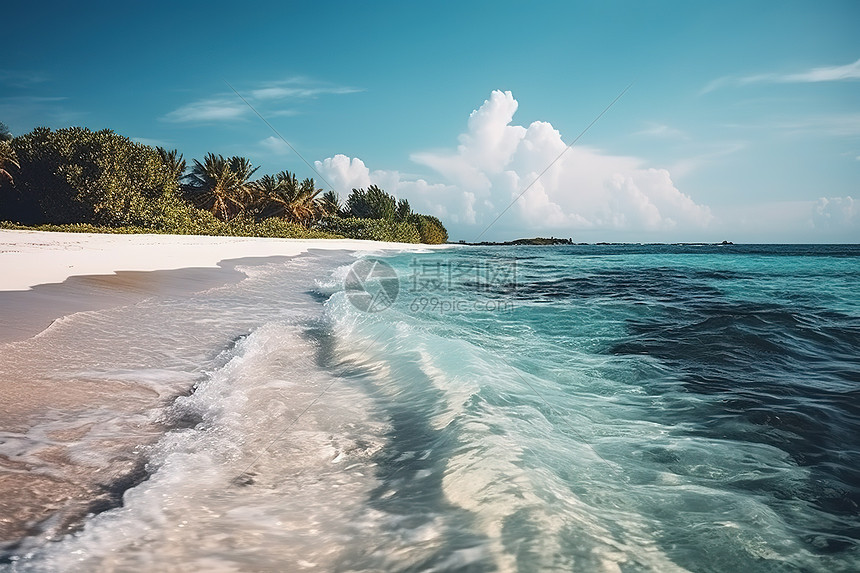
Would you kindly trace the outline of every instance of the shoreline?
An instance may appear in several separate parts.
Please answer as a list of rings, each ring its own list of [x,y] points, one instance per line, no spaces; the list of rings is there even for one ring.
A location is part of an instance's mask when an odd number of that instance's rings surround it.
[[[0,405],[0,430],[9,438],[0,450],[0,556],[42,538],[54,539],[78,528],[87,514],[98,513],[121,504],[123,492],[148,478],[143,469],[147,448],[173,427],[151,413],[171,404],[175,397],[194,391],[194,377],[169,383],[162,392],[152,392],[131,379],[98,378],[82,372],[69,381],[59,374],[76,360],[52,341],[68,329],[62,319],[86,311],[103,311],[128,307],[154,300],[187,299],[208,290],[239,283],[250,276],[238,267],[256,267],[309,256],[340,265],[356,252],[423,250],[428,246],[351,240],[309,240],[157,235],[101,235],[1,230],[0,237],[0,347],[5,349],[0,365],[4,403]],[[109,462],[80,462],[74,453],[84,437],[99,434],[101,425],[112,428],[95,440],[85,456],[105,457]],[[119,431],[98,412],[110,407],[121,422]],[[52,445],[46,448],[32,437],[41,433],[49,434]],[[286,301],[304,296],[301,290],[287,289]],[[89,346],[85,338],[64,342]],[[312,280],[300,272],[296,280]],[[50,326],[55,322],[61,322],[59,332]],[[146,342],[140,340],[140,350],[148,350]]]
[[[155,234],[123,235],[37,231],[0,230],[0,345],[26,339],[40,333],[56,320],[77,312],[99,310],[139,302],[150,296],[183,295],[240,281],[246,276],[236,266],[260,265],[314,251],[345,252],[399,251],[441,247],[436,245],[393,243],[348,239],[273,239],[269,238]]]
[[[113,274],[79,275],[68,276],[63,282],[39,284],[24,290],[0,291],[0,345],[22,341],[42,333],[58,320],[80,312],[104,310],[120,306],[135,304],[153,296],[185,296],[208,289],[228,285],[241,281],[247,276],[235,267],[240,266],[260,265],[281,260],[287,260],[291,257],[251,257],[221,261],[216,268],[196,267],[178,269],[143,271],[118,271]]]
[[[68,233],[63,232],[10,230],[2,229],[0,233],[0,269],[14,269],[14,272],[0,272],[0,292],[26,290],[38,285],[61,283],[71,276],[94,275],[109,275],[124,271],[149,271],[191,268],[216,268],[220,262],[233,259],[280,256],[292,257],[312,250],[370,252],[383,250],[402,251],[449,248],[448,244],[438,245],[387,242],[353,239],[297,239],[196,235]]]

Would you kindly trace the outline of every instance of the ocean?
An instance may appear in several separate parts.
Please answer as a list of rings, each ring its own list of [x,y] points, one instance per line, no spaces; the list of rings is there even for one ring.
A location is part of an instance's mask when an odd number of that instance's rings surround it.
[[[744,245],[572,245],[568,246],[465,247],[419,252],[307,255],[243,267],[245,280],[191,294],[153,297],[129,306],[70,314],[34,338],[4,346],[0,376],[49,380],[61,394],[111,388],[117,398],[97,407],[58,408],[30,429],[2,434],[0,457],[49,479],[73,481],[80,470],[127,464],[134,479],[102,485],[115,501],[87,509],[85,518],[34,524],[27,537],[0,553],[0,570],[17,571],[745,571],[860,571],[860,246]]]

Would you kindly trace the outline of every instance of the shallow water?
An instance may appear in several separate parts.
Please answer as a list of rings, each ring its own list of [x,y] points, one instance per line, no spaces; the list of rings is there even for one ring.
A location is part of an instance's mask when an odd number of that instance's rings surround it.
[[[0,446],[9,459],[33,464],[35,473],[110,465],[111,441],[131,430],[152,437],[136,454],[146,461],[146,480],[125,491],[120,507],[91,516],[73,535],[48,527],[6,554],[6,568],[16,571],[204,570],[457,571],[854,571],[860,569],[860,271],[858,247],[571,246],[567,247],[470,248],[384,257],[400,278],[396,301],[384,296],[373,313],[356,309],[354,291],[342,289],[351,259],[306,257],[247,269],[249,279],[188,297],[154,298],[129,307],[75,314],[5,353],[22,356],[16,376],[35,376],[74,389],[106,384],[138,399],[71,415],[60,413]],[[46,462],[46,437],[75,428],[79,433],[59,441],[70,464]],[[380,281],[370,280],[367,289],[378,294]]]

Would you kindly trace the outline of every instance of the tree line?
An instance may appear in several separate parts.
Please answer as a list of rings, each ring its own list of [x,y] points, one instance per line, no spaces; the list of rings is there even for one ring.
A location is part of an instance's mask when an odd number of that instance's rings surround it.
[[[397,198],[376,186],[352,190],[344,202],[334,190],[323,192],[312,178],[298,179],[297,175],[286,170],[253,178],[258,170],[247,158],[209,153],[200,161],[195,158],[189,166],[180,152],[137,143],[110,130],[93,131],[79,127],[54,130],[42,127],[14,138],[0,122],[0,221],[26,226],[53,225],[79,226],[110,231],[286,237],[343,237],[402,242],[441,244],[448,240],[446,228],[436,217],[413,212],[407,200]]]

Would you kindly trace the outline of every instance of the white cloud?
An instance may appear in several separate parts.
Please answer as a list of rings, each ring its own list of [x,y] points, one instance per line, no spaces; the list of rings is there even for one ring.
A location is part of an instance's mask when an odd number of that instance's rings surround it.
[[[672,174],[678,179],[686,177],[702,168],[715,163],[720,159],[738,152],[746,148],[747,144],[743,142],[734,142],[732,143],[726,143],[710,151],[693,156],[684,158],[674,163],[670,168]]]
[[[279,138],[274,136],[269,136],[258,143],[266,153],[277,156],[285,156],[289,154],[291,150],[290,149],[286,142]]]
[[[67,97],[37,96],[11,96],[9,97],[0,97],[0,117],[12,127],[12,124],[25,125],[51,125],[58,127],[80,124],[85,120],[87,113],[68,108],[69,101]]]
[[[860,59],[852,63],[839,66],[828,66],[813,68],[802,72],[785,74],[771,73],[753,75],[740,77],[726,76],[713,80],[702,89],[703,94],[731,85],[740,86],[761,83],[813,83],[852,80],[860,79]]]
[[[323,161],[315,161],[315,167],[344,199],[353,188],[365,188],[372,184],[369,170],[361,159],[355,158],[351,159],[343,155],[339,154],[332,158],[328,158]]]
[[[815,133],[834,136],[855,136],[860,134],[860,113],[846,113],[844,114],[822,115],[814,117],[796,119],[792,121],[788,121],[777,124],[774,127],[801,134],[810,133]]]
[[[858,60],[850,64],[839,66],[818,67],[801,73],[785,75],[779,78],[779,81],[786,82],[814,82],[837,81],[855,79],[860,79],[860,58]]]
[[[282,110],[267,111],[267,117],[291,117],[295,116],[300,115],[300,111],[293,109],[280,109]]]
[[[657,138],[676,139],[687,139],[686,134],[682,131],[664,124],[656,123],[652,122],[644,129],[634,134],[637,135]]]
[[[851,229],[860,232],[860,204],[850,196],[844,197],[822,197],[815,203],[812,215],[812,222],[816,229],[834,230]]]
[[[860,113],[854,113],[819,114],[806,117],[793,117],[789,119],[781,119],[768,121],[722,124],[727,128],[742,130],[780,130],[789,135],[798,135],[802,136],[811,135],[842,137],[852,137],[860,134]]]
[[[182,106],[166,114],[162,119],[169,122],[182,123],[238,120],[253,112],[251,106],[267,117],[289,116],[298,115],[298,110],[292,108],[282,109],[271,108],[272,104],[281,104],[285,102],[295,103],[326,94],[348,94],[363,91],[353,87],[324,85],[304,77],[297,77],[278,81],[261,83],[242,94],[246,101],[231,92],[220,93]]]
[[[339,154],[321,161],[315,161],[315,168],[335,190],[342,200],[346,199],[352,189],[363,188],[375,184],[398,197],[408,199],[414,209],[424,213],[435,215],[448,222],[468,224],[474,224],[474,196],[463,192],[451,185],[428,183],[425,179],[407,177],[396,171],[378,170],[371,172],[361,159]]]
[[[36,71],[28,71],[16,70],[0,69],[0,84],[10,87],[17,88],[28,88],[34,85],[44,83],[48,81],[48,77],[43,73]]]
[[[272,86],[254,90],[251,92],[253,97],[259,100],[280,99],[290,98],[299,99],[313,98],[319,95],[328,94],[347,94],[359,92],[360,90],[354,88],[342,87],[322,87],[306,88],[283,86]]]
[[[728,239],[736,242],[759,243],[857,243],[860,239],[860,204],[850,196],[838,197],[823,197],[816,200],[793,200],[754,202],[755,196],[750,195],[751,203],[724,205],[715,208],[716,221],[711,229],[720,233],[712,233],[710,240]]]
[[[560,133],[549,123],[536,121],[527,127],[512,124],[517,102],[510,92],[494,91],[488,100],[470,115],[466,132],[460,135],[456,151],[414,153],[411,159],[435,171],[444,182],[435,184],[403,177],[397,172],[369,170],[360,159],[337,156],[317,163],[317,168],[340,189],[345,190],[374,183],[399,196],[408,198],[415,208],[439,215],[469,238],[474,238],[528,188],[523,195],[498,222],[487,236],[508,236],[511,232],[570,234],[584,229],[638,231],[650,231],[695,229],[707,226],[713,220],[709,208],[698,204],[676,188],[668,171],[649,167],[640,158],[608,155],[596,149],[577,147],[567,150]]]
[[[178,123],[234,120],[243,117],[250,109],[237,97],[235,101],[224,98],[212,98],[190,103],[170,112],[163,117],[166,121]]]

